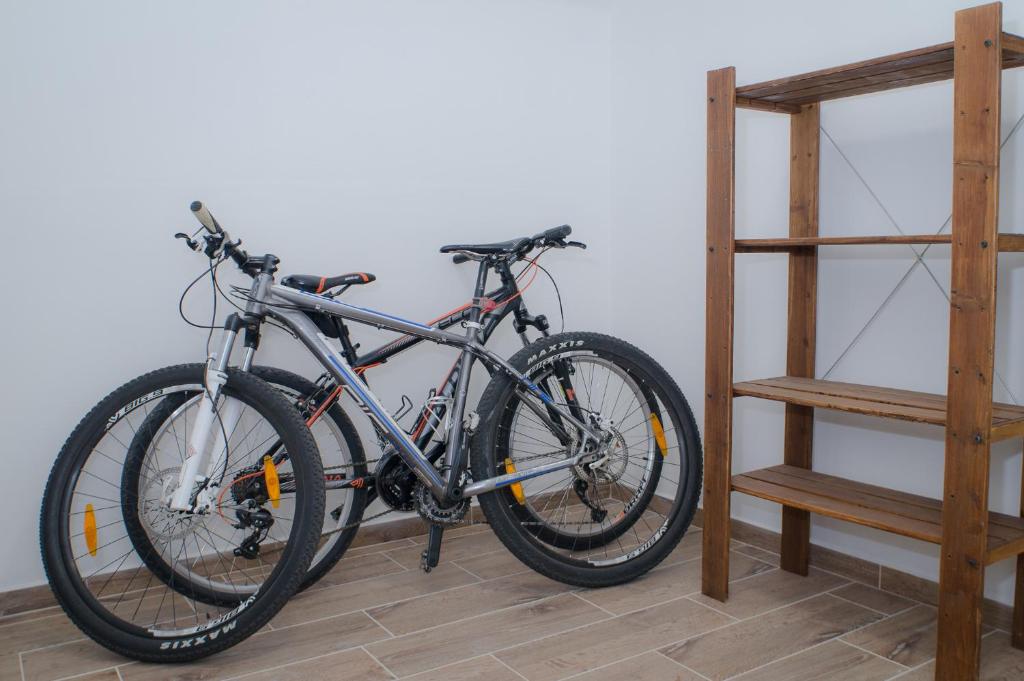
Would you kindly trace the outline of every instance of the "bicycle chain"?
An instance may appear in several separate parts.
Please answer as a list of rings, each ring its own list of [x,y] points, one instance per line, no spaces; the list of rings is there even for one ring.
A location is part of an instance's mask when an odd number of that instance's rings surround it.
[[[322,533],[321,537],[331,536],[348,530],[358,526],[365,522],[379,518],[393,512],[394,509],[389,508],[382,512],[368,517],[362,517],[359,521],[345,525],[332,531]],[[354,468],[357,464],[343,464],[322,468],[325,473],[332,471]],[[367,461],[358,465],[367,466],[378,463],[381,459]]]
[[[351,523],[331,531],[322,533],[320,537],[326,537],[343,532],[358,526],[364,523],[384,516],[394,512],[394,509],[389,508],[381,512],[368,517],[363,517],[358,522]],[[330,471],[354,468],[357,464],[342,464],[323,468],[325,473]],[[530,456],[519,459],[519,462],[528,461],[540,458],[547,458],[552,455],[549,453]],[[360,465],[367,466],[378,463],[383,457],[378,459],[367,461]]]

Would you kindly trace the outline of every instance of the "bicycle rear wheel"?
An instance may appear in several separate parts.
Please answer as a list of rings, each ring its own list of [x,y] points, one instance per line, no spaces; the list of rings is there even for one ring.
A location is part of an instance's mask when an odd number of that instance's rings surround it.
[[[473,479],[480,480],[566,460],[585,450],[589,461],[480,495],[479,502],[495,533],[512,553],[530,567],[550,577],[578,586],[606,586],[630,580],[655,567],[674,549],[686,531],[695,512],[700,490],[702,461],[698,431],[687,402],[671,377],[646,354],[622,340],[594,333],[567,333],[545,338],[515,354],[509,364],[549,391],[550,404],[524,392],[512,377],[500,373],[492,379],[479,403],[482,421],[474,439],[472,454]],[[553,421],[565,423],[547,404],[560,405],[602,436],[602,443],[586,442],[576,428],[555,429],[537,412],[546,413]]]
[[[175,662],[197,659],[232,646],[264,626],[298,588],[316,549],[324,506],[323,473],[315,443],[297,410],[269,385],[252,375],[230,370],[218,408],[222,415],[233,400],[241,413],[236,427],[227,435],[227,456],[210,486],[218,500],[215,508],[206,514],[173,512],[162,501],[175,483],[184,456],[188,425],[183,420],[162,446],[158,456],[141,461],[129,458],[130,443],[151,412],[166,400],[203,391],[205,364],[192,364],[165,368],[146,374],[117,389],[90,411],[67,440],[51,473],[44,496],[40,527],[44,566],[55,595],[69,617],[92,639],[122,655],[151,662]],[[277,441],[288,451],[287,461],[272,471],[262,459],[267,443]],[[246,492],[233,494],[230,482],[245,474],[253,484]],[[274,494],[272,477],[293,481],[288,493]],[[126,504],[138,508],[141,527],[133,526],[125,511]],[[124,488],[131,466],[138,466],[136,487]],[[131,536],[142,529],[148,549],[140,555],[138,537]],[[153,568],[157,553],[168,573]]]

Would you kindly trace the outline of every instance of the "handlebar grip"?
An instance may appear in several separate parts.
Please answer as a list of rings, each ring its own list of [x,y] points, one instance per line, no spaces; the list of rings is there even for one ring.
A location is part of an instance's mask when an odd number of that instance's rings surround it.
[[[196,218],[210,234],[217,234],[223,232],[216,220],[205,206],[199,201],[193,201],[190,207]]]
[[[452,260],[454,264],[461,264],[469,261],[469,258],[465,255],[460,253],[453,256]]]

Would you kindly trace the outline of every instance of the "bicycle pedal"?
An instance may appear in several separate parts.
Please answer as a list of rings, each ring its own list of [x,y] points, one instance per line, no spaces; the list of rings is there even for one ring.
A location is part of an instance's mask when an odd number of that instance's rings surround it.
[[[444,530],[444,526],[435,524],[429,525],[427,544],[426,548],[421,555],[421,568],[425,573],[429,573],[432,569],[438,565],[440,553],[442,537]]]

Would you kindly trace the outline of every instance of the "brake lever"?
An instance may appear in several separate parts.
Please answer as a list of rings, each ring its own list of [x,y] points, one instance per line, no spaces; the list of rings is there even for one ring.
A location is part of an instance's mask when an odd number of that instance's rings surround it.
[[[184,239],[187,245],[191,250],[196,251],[200,251],[200,245],[196,240],[191,238],[188,234],[181,232],[174,234],[174,238],[179,239]]]
[[[588,247],[585,243],[576,241],[570,241],[565,244],[568,247],[577,247],[584,250]]]

